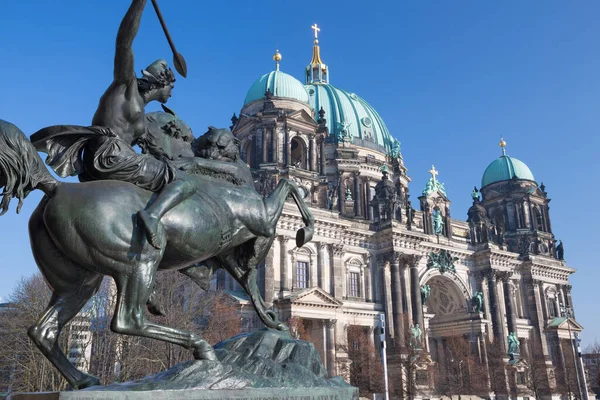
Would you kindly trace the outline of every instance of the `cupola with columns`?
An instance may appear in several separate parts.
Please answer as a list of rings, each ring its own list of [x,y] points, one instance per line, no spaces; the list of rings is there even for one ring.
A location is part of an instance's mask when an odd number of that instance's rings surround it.
[[[518,159],[508,156],[506,150],[507,143],[502,138],[499,144],[502,152],[501,156],[488,165],[483,175],[480,189],[482,197],[481,204],[485,209],[490,222],[489,238],[503,248],[523,255],[532,254],[555,256],[555,241],[551,226],[549,212],[549,201],[543,183],[538,186],[533,174],[527,165]]]

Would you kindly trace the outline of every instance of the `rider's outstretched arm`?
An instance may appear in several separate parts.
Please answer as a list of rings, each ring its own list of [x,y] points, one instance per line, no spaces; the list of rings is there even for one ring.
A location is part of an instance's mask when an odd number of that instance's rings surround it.
[[[139,29],[142,14],[147,0],[132,0],[132,3],[122,21],[117,35],[115,59],[114,64],[114,81],[118,83],[127,83],[135,78],[134,63],[134,56],[132,47],[133,41]]]

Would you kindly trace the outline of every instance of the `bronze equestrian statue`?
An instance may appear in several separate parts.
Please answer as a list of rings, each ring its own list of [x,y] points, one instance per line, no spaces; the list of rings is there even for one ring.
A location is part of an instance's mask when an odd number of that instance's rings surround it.
[[[287,329],[265,305],[256,284],[256,267],[265,257],[274,239],[276,226],[287,197],[291,196],[299,208],[305,227],[298,231],[296,243],[299,247],[312,239],[315,221],[303,200],[309,192],[283,178],[267,198],[256,192],[250,172],[239,156],[239,142],[228,130],[211,128],[195,141],[190,128],[171,112],[146,115],[143,107],[152,100],[166,102],[173,88],[174,76],[164,61],[154,62],[138,80],[134,74],[132,45],[146,0],[133,0],[117,34],[113,82],[102,97],[91,126],[58,125],[42,129],[29,138],[13,124],[0,119],[0,211],[0,216],[6,212],[12,199],[18,198],[17,213],[30,191],[41,190],[45,195],[29,220],[30,241],[35,260],[52,291],[51,302],[27,334],[74,388],[83,388],[99,384],[98,379],[74,368],[58,345],[58,338],[63,328],[97,291],[104,276],[113,277],[117,288],[117,301],[111,328],[116,333],[157,339],[192,349],[195,359],[215,360],[214,349],[195,333],[156,324],[147,320],[143,308],[160,314],[160,307],[152,301],[155,275],[158,269],[180,270],[204,287],[211,272],[219,268],[227,270],[248,293],[259,316],[268,328]],[[48,171],[37,151],[47,152],[46,163],[61,177],[77,175],[82,183],[59,182]],[[140,155],[131,147],[137,143],[145,150]]]
[[[75,389],[99,384],[97,379],[78,370],[71,364],[57,345],[61,329],[73,318],[97,290],[104,276],[112,276],[117,286],[117,302],[111,329],[117,333],[147,337],[180,345],[194,350],[195,359],[216,359],[212,347],[196,334],[152,323],[145,318],[144,309],[154,288],[154,279],[158,269],[184,269],[205,263],[212,269],[223,267],[237,280],[250,296],[259,316],[268,327],[285,330],[285,326],[266,308],[256,283],[256,265],[263,260],[274,238],[276,225],[287,197],[291,195],[299,208],[306,226],[297,233],[297,244],[301,245],[312,237],[314,221],[302,198],[306,195],[291,181],[282,178],[272,194],[266,199],[256,192],[252,182],[235,188],[219,182],[220,178],[199,175],[195,177],[207,190],[199,190],[165,215],[159,226],[160,250],[148,244],[135,216],[138,210],[145,208],[152,201],[153,193],[128,182],[112,180],[77,183],[62,183],[55,180],[46,168],[35,147],[17,127],[0,119],[0,187],[4,188],[0,208],[3,215],[13,197],[19,198],[18,211],[25,197],[33,190],[42,190],[45,195],[29,221],[30,240],[35,261],[53,292],[50,303],[38,321],[28,331],[29,336]],[[235,215],[244,214],[248,210],[255,214],[257,222],[270,229],[270,236],[257,236]]]

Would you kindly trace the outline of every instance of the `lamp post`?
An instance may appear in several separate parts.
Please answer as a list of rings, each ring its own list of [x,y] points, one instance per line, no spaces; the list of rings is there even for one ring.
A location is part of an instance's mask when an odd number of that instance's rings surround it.
[[[583,400],[588,400],[589,396],[587,388],[587,384],[585,371],[581,350],[581,340],[578,333],[576,332],[574,333],[576,344],[577,342],[577,355],[579,359],[579,363],[580,369],[582,373],[583,387]]]
[[[577,358],[574,341],[573,340],[569,319],[573,317],[573,312],[571,308],[561,305],[561,311],[563,316],[567,318],[567,323],[569,335],[569,340],[571,345],[575,370],[576,374],[577,385],[579,393],[579,398],[584,400],[588,400],[588,396],[587,389],[582,390],[579,371],[580,371],[579,364],[577,361]],[[582,368],[583,375],[585,374]],[[585,383],[585,376],[584,381]]]
[[[385,400],[389,400],[388,378],[387,369],[386,347],[385,326],[385,314],[379,314],[380,337],[382,357],[382,361],[384,373]]]

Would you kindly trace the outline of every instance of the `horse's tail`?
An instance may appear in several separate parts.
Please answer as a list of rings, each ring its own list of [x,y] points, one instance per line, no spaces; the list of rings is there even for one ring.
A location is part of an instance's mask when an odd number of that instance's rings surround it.
[[[16,126],[0,119],[0,189],[4,188],[0,193],[0,216],[7,212],[10,201],[15,197],[19,199],[16,212],[19,213],[25,198],[35,189],[40,189],[47,195],[51,196],[59,183],[48,171],[43,161],[32,144],[23,132]]]

